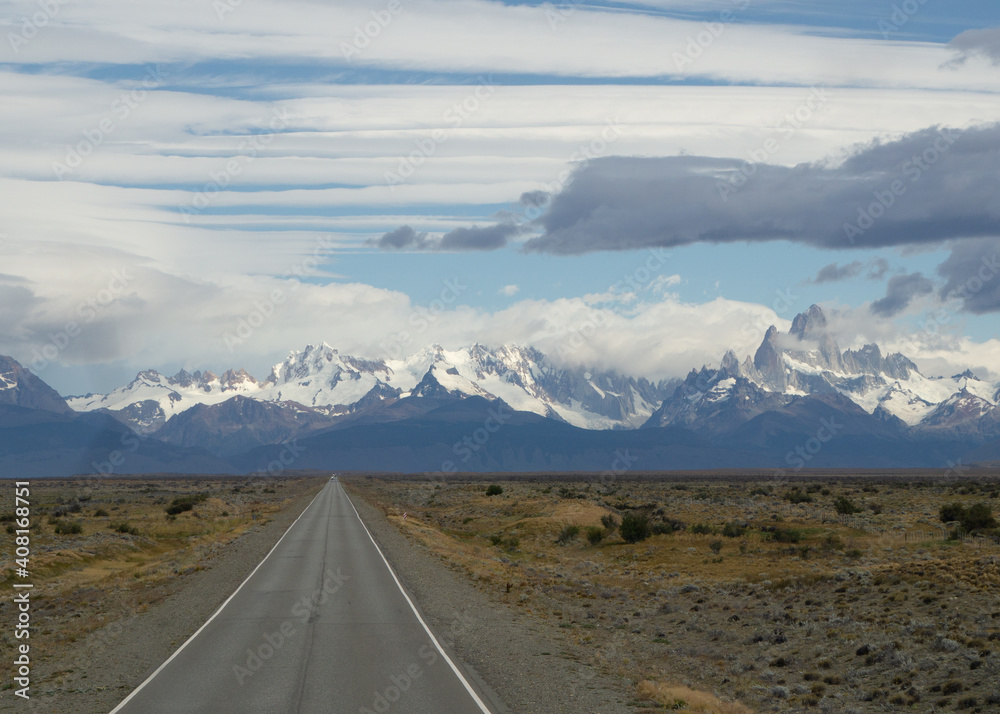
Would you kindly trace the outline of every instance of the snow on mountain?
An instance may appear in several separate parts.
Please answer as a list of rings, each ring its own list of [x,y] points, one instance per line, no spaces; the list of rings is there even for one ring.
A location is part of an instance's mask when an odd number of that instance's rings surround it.
[[[822,309],[815,305],[795,317],[788,333],[780,334],[774,326],[768,329],[755,355],[741,363],[731,350],[725,355],[718,370],[703,368],[701,372],[692,372],[683,386],[658,409],[648,424],[657,426],[701,424],[711,429],[714,424],[727,424],[791,402],[794,398],[809,395],[839,394],[847,397],[870,414],[880,413],[883,419],[898,419],[908,427],[927,426],[942,427],[980,418],[992,411],[1000,401],[1000,385],[981,381],[971,371],[949,378],[923,376],[913,362],[900,353],[883,356],[878,345],[868,344],[858,350],[842,351],[827,328],[827,321]],[[732,394],[741,394],[738,404],[726,405]]]
[[[544,354],[534,349],[508,345],[493,349],[478,344],[455,351],[433,346],[400,360],[365,359],[341,354],[325,342],[290,354],[285,361],[274,366],[267,381],[258,382],[245,372],[227,372],[221,379],[210,373],[181,374],[168,378],[154,371],[140,373],[132,383],[107,395],[92,395],[71,398],[71,406],[78,411],[105,409],[147,434],[163,425],[169,418],[197,404],[214,405],[238,395],[271,402],[295,402],[334,417],[380,402],[409,396],[462,397],[476,396],[503,400],[516,410],[532,412],[587,428],[633,428],[646,421],[673,386],[628,378],[615,374],[562,369],[553,365]]]
[[[151,433],[164,424],[169,418],[198,404],[210,405],[220,403],[238,395],[252,396],[260,390],[260,384],[244,370],[225,372],[221,377],[209,372],[197,372],[190,374],[183,370],[172,377],[166,377],[153,369],[138,374],[132,382],[107,394],[91,394],[66,398],[72,410],[84,412],[104,409],[108,411],[141,433]]]
[[[269,402],[296,403],[330,417],[339,417],[379,403],[410,397],[501,399],[516,410],[530,412],[590,430],[675,425],[721,432],[770,410],[781,409],[798,397],[841,395],[896,428],[970,429],[968,424],[994,411],[1000,400],[1000,384],[987,383],[968,372],[948,378],[923,376],[913,362],[900,353],[884,355],[875,343],[843,352],[830,332],[822,309],[815,305],[795,318],[787,334],[769,327],[756,353],[741,361],[733,351],[726,352],[718,369],[693,370],[684,382],[656,383],[610,373],[558,367],[537,349],[509,344],[494,348],[478,344],[451,351],[435,345],[401,359],[368,359],[345,355],[324,343],[293,352],[274,368],[266,381],[258,382],[243,370],[218,376],[209,372],[181,373],[169,378],[154,371],[140,373],[132,383],[106,395],[69,398],[71,408],[81,411],[104,409],[144,433],[153,432],[174,415],[198,404],[215,405],[238,395]],[[3,390],[10,380],[0,381],[0,395]]]
[[[10,357],[0,356],[0,405],[9,405],[35,409],[41,409],[62,414],[70,412],[70,408],[59,394],[22,365]]]

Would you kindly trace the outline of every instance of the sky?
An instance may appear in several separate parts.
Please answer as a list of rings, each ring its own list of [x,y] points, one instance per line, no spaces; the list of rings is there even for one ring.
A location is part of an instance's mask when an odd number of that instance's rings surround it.
[[[247,369],[261,379],[291,351],[324,341],[345,353],[374,358],[402,357],[431,345],[533,344],[556,361],[659,379],[718,363],[727,348],[752,355],[769,324],[786,330],[795,314],[820,303],[844,349],[878,341],[884,351],[904,351],[930,377],[973,369],[981,378],[1000,379],[1000,36],[994,2],[924,0],[666,0],[547,3],[473,0],[381,0],[346,4],[303,0],[183,0],[171,3],[113,0],[0,2],[0,348],[66,395],[112,390],[144,371]]]

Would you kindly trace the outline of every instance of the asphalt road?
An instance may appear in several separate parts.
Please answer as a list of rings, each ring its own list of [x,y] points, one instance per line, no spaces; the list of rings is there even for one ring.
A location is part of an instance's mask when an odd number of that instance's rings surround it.
[[[114,710],[111,714],[225,714],[304,714],[321,713],[480,714],[491,711],[485,694],[467,681],[464,671],[445,654],[404,593],[337,479],[332,479],[257,568],[207,623]]]

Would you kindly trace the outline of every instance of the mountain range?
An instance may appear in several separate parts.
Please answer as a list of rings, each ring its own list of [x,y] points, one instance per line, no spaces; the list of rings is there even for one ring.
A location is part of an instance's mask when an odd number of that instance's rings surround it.
[[[588,470],[606,471],[752,467],[797,470],[809,467],[942,467],[1000,460],[1000,383],[987,382],[970,373],[928,378],[904,354],[883,354],[877,344],[842,351],[829,330],[824,312],[814,305],[795,318],[787,334],[770,327],[753,356],[726,352],[718,366],[692,370],[685,379],[652,381],[611,372],[559,366],[535,348],[510,345],[492,348],[479,344],[453,351],[434,346],[397,361],[346,356],[325,343],[292,353],[261,382],[243,369],[222,373],[182,371],[170,378],[150,369],[111,393],[63,397],[11,358],[0,357],[0,475],[63,475],[68,473],[164,471],[245,473],[278,467],[395,471]]]

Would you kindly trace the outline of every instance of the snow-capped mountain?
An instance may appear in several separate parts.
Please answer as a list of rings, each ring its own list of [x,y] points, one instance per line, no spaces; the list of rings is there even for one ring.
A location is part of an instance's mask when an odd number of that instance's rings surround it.
[[[106,410],[140,433],[151,433],[160,427],[171,417],[199,404],[218,404],[238,395],[251,396],[260,390],[261,385],[244,370],[228,371],[219,376],[209,372],[197,372],[190,374],[183,370],[172,377],[166,377],[153,369],[138,374],[132,382],[107,394],[92,394],[70,397],[66,401],[74,411],[84,412]]]
[[[816,305],[796,316],[788,333],[782,334],[772,325],[753,357],[747,356],[742,363],[732,350],[725,355],[718,369],[704,368],[690,373],[684,383],[653,414],[646,426],[686,425],[718,432],[762,413],[783,407],[797,398],[809,395],[841,394],[881,420],[919,431],[940,430],[967,424],[988,418],[985,424],[992,424],[999,415],[1000,385],[980,380],[971,371],[951,377],[926,378],[912,361],[898,352],[884,356],[878,346],[870,343],[858,350],[842,350],[828,330],[824,312]]]
[[[9,405],[35,409],[39,409],[62,414],[71,411],[62,397],[35,375],[11,358],[0,356],[0,405]]]
[[[512,345],[493,348],[478,344],[451,351],[435,345],[401,359],[369,359],[346,355],[324,343],[293,352],[261,382],[242,370],[222,374],[181,372],[170,378],[153,371],[140,373],[132,383],[108,394],[69,398],[68,404],[77,411],[105,410],[137,431],[151,434],[171,418],[195,406],[217,406],[239,395],[294,411],[301,406],[332,422],[373,407],[410,397],[501,400],[517,411],[528,412],[590,430],[677,426],[709,435],[728,433],[764,413],[780,410],[802,397],[843,396],[898,433],[979,442],[1000,436],[1000,384],[985,382],[969,371],[952,377],[926,377],[909,358],[899,353],[884,355],[878,345],[869,344],[855,350],[842,350],[828,328],[825,314],[816,305],[795,317],[787,334],[769,327],[755,353],[740,359],[732,350],[724,355],[718,368],[694,369],[684,381],[654,383],[613,373],[558,367],[537,349]],[[288,419],[272,409],[268,417],[282,423]],[[318,429],[324,419],[308,420]],[[244,408],[231,413],[259,413]]]
[[[400,360],[374,360],[345,355],[325,343],[291,353],[285,361],[274,366],[268,379],[260,383],[243,370],[226,372],[221,378],[209,372],[182,373],[168,378],[154,371],[141,372],[131,383],[108,394],[69,398],[70,407],[79,411],[106,410],[138,431],[151,434],[173,416],[198,405],[216,405],[238,396],[271,402],[296,403],[335,418],[381,402],[413,396],[463,398],[473,396],[502,400],[516,410],[531,412],[588,429],[634,428],[644,423],[676,384],[671,382],[653,383],[608,372],[600,373],[555,367],[539,350],[508,345],[493,350],[482,345],[451,351],[436,345]]]

